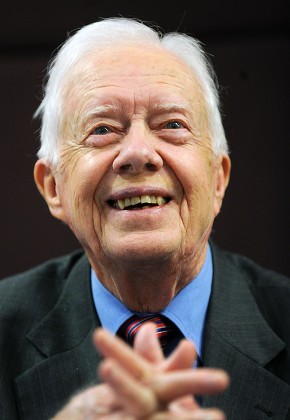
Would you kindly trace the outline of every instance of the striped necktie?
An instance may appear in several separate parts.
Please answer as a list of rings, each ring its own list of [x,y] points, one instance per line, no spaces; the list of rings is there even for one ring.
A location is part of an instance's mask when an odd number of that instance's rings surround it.
[[[178,342],[182,335],[178,328],[176,327],[174,323],[167,318],[161,315],[157,314],[158,315],[151,315],[141,316],[134,315],[127,320],[120,328],[118,332],[118,335],[123,338],[126,342],[132,346],[136,335],[139,330],[141,326],[147,322],[151,322],[155,323],[156,327],[156,334],[159,340],[161,347],[166,355],[170,352],[172,345]]]

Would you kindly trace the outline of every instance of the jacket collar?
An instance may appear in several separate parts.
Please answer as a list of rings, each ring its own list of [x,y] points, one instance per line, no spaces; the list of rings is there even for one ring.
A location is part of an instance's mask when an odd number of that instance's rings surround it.
[[[79,345],[85,338],[99,323],[92,298],[90,283],[90,266],[86,256],[84,254],[75,265],[69,274],[62,292],[59,299],[56,304],[51,310],[29,333],[26,337],[47,357],[69,350],[74,347]]]
[[[206,349],[207,331],[213,330],[229,344],[237,350],[251,359],[263,367],[284,349],[285,344],[268,325],[262,315],[259,309],[247,282],[248,274],[242,266],[238,267],[233,259],[232,254],[227,254],[217,248],[215,245],[211,244],[213,252],[213,265],[214,269],[212,291],[207,316],[205,334],[205,351]]]
[[[232,259],[220,251],[216,246],[211,243],[213,254],[214,277],[206,324],[204,341],[205,359],[207,354],[206,350],[207,332],[211,329],[237,350],[262,366],[266,365],[270,361],[285,347],[285,343],[271,330],[262,315],[245,280],[245,273],[238,269]],[[87,258],[84,254],[70,272],[65,286],[57,303],[52,309],[30,332],[27,337],[44,355],[49,356],[68,350],[76,346],[100,323],[96,314],[91,292],[90,277],[90,266]]]

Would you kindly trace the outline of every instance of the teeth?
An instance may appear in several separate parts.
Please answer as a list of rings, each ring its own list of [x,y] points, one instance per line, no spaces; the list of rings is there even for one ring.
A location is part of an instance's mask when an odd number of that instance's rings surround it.
[[[156,196],[156,200],[158,205],[162,205],[166,203],[166,200],[162,197],[158,196],[157,198]]]
[[[125,200],[117,200],[117,207],[119,207],[119,209],[123,210],[125,207]]]
[[[121,199],[117,200],[115,206],[116,204],[116,207],[122,210],[126,208],[127,207],[139,204],[139,203],[144,204],[153,204],[162,205],[166,204],[166,199],[160,196],[149,196],[146,195],[142,196],[135,196],[131,198]],[[150,206],[143,206],[143,208],[147,208]]]
[[[141,196],[141,203],[151,203],[151,197],[149,196]]]
[[[141,201],[141,197],[135,196],[137,197],[132,197],[131,200],[131,205],[135,205],[140,203]]]

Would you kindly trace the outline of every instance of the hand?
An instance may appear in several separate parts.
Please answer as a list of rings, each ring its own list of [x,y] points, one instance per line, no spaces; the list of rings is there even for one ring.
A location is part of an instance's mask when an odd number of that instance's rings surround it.
[[[60,420],[69,419],[76,420],[87,419],[126,420],[145,419],[149,420],[200,419],[222,420],[225,416],[218,410],[201,409],[195,401],[193,395],[203,395],[221,392],[228,386],[228,376],[223,372],[211,369],[192,369],[195,353],[193,346],[184,339],[169,358],[164,359],[155,332],[155,326],[147,324],[142,327],[135,340],[134,350],[119,339],[100,329],[94,334],[94,341],[98,350],[104,355],[105,359],[100,366],[99,373],[105,384],[94,387],[76,396],[53,420]]]

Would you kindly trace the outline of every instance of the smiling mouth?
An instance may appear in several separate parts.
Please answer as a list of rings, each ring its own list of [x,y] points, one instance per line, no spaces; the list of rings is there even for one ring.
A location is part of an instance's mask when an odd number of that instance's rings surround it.
[[[108,203],[110,206],[120,210],[139,210],[146,209],[151,207],[160,206],[167,204],[170,200],[170,198],[168,197],[154,196],[149,196],[146,195],[142,196],[136,196],[129,198],[114,200],[109,200]]]

